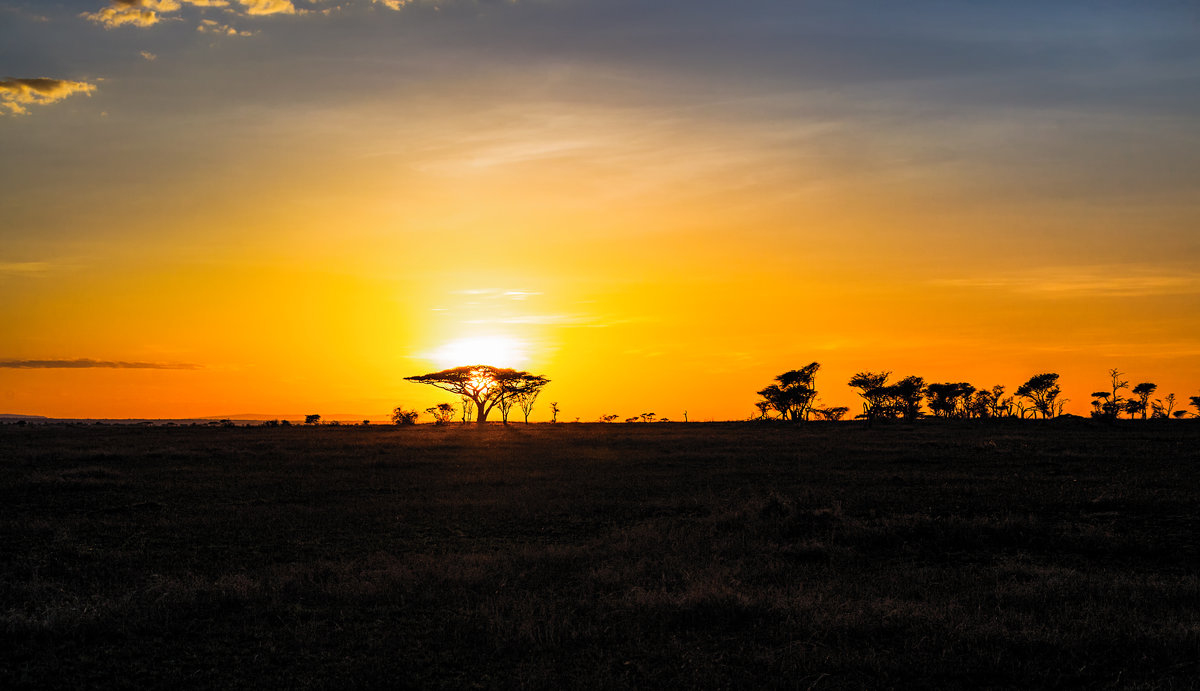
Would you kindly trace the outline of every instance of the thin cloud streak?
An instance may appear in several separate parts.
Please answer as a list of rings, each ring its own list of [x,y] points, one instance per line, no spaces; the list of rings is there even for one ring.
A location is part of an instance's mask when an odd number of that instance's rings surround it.
[[[110,369],[140,369],[163,370],[193,370],[204,369],[200,365],[185,363],[170,363],[107,361],[86,359],[56,360],[0,360],[0,368],[15,369],[87,369],[91,368]]]
[[[1200,293],[1200,274],[1192,273],[1166,274],[1148,270],[1137,272],[1111,267],[1088,267],[1081,268],[1043,269],[1028,275],[1002,276],[989,276],[970,278],[933,280],[930,284],[941,287],[993,289],[1051,297],[1143,297],[1165,295],[1180,295]]]
[[[40,276],[45,274],[50,270],[51,266],[48,262],[0,262],[0,275],[29,276]]]

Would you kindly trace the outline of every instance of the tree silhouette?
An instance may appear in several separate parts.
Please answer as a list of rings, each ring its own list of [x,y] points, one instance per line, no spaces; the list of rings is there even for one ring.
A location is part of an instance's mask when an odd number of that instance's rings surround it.
[[[909,421],[914,420],[921,415],[921,403],[925,393],[926,386],[923,377],[912,375],[890,386],[884,387],[885,396],[889,399],[890,407],[894,413]]]
[[[310,414],[305,416],[305,425],[318,425],[320,422],[321,416],[318,414]]]
[[[840,421],[849,410],[847,406],[837,406],[826,408],[812,408],[812,414],[826,421]]]
[[[551,402],[550,405],[552,416],[552,423],[557,423],[557,416],[560,411],[559,404],[556,402]]]
[[[1172,416],[1176,402],[1176,396],[1173,392],[1167,395],[1162,399],[1157,399],[1152,405],[1152,418],[1169,418]]]
[[[406,377],[407,381],[427,384],[469,399],[475,406],[477,424],[485,424],[488,415],[497,404],[511,395],[512,387],[524,377],[533,377],[528,372],[485,365],[473,365],[448,369],[428,374]]]
[[[976,390],[971,384],[963,382],[957,383],[933,383],[926,386],[927,404],[934,417],[955,417],[966,418],[972,416],[972,397]]]
[[[778,411],[782,420],[800,421],[808,418],[812,403],[816,396],[815,383],[815,375],[820,367],[820,363],[814,362],[802,368],[786,372],[777,376],[775,383],[758,392],[770,408]]]
[[[1126,404],[1126,410],[1132,418],[1135,414],[1140,413],[1143,420],[1147,418],[1150,398],[1157,389],[1157,384],[1149,382],[1143,382],[1138,384],[1132,389],[1132,393],[1138,398],[1130,399]]]
[[[523,414],[526,425],[537,398],[543,388],[550,382],[548,378],[538,375],[530,375],[526,374],[509,386],[509,394],[519,407]]]
[[[391,419],[394,425],[414,425],[420,413],[414,410],[406,410],[401,406],[397,406],[392,412]]]
[[[425,412],[429,413],[434,419],[434,424],[439,426],[444,425],[449,423],[453,417],[455,409],[454,406],[448,403],[440,403],[433,407],[427,408]]]
[[[1056,373],[1045,373],[1035,375],[1017,389],[1016,395],[1029,400],[1036,412],[1041,413],[1043,420],[1060,411],[1065,400],[1060,402],[1057,400],[1061,390],[1057,383],[1060,376]]]
[[[1120,391],[1129,387],[1128,381],[1120,379],[1124,374],[1116,368],[1111,368],[1109,372],[1111,383],[1111,391],[1106,397],[1098,392],[1092,394],[1100,401],[1099,406],[1100,413],[1097,417],[1107,418],[1113,420],[1117,419],[1120,413],[1125,407],[1125,399],[1120,395]]]
[[[859,389],[859,394],[864,400],[862,415],[858,416],[867,419],[869,423],[881,414],[884,396],[883,389],[891,373],[892,372],[860,372],[851,377],[848,383],[850,387]]]
[[[461,422],[465,424],[472,421],[474,416],[475,406],[471,398],[464,396],[460,396]]]

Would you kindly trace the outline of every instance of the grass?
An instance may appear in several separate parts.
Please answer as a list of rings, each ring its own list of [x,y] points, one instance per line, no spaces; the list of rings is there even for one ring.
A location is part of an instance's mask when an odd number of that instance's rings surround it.
[[[800,427],[741,424],[540,425],[503,427],[137,428],[110,426],[0,426],[0,687],[359,688],[397,687],[810,688],[1200,688],[1199,425],[1183,422],[1103,425],[1086,422],[943,424],[926,421],[916,425],[813,424]]]

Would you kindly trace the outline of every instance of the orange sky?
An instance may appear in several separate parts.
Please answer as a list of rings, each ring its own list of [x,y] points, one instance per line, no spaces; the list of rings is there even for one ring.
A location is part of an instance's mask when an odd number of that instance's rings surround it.
[[[675,419],[741,419],[754,412],[755,392],[782,371],[819,360],[818,388],[825,404],[859,406],[846,381],[857,370],[878,370],[1013,389],[1034,373],[1059,371],[1070,411],[1083,413],[1113,366],[1185,399],[1200,392],[1200,132],[1195,93],[1180,88],[1200,78],[1196,24],[1181,23],[1167,4],[1124,10],[1016,3],[1008,9],[889,9],[878,3],[816,3],[804,9],[750,1],[738,10],[617,2],[602,15],[592,2],[386,6],[381,3],[296,3],[292,13],[181,6],[148,25],[102,26],[103,0],[78,0],[57,15],[34,3],[1,0],[14,68],[61,82],[38,97],[10,79],[0,129],[0,412],[72,417],[189,417],[246,413],[384,416],[396,405],[423,409],[449,396],[402,379],[453,364],[446,354],[524,368],[552,378],[542,402],[558,401],[567,420],[652,412]],[[219,20],[237,33],[214,39],[204,20]],[[97,366],[50,366],[83,358]]]

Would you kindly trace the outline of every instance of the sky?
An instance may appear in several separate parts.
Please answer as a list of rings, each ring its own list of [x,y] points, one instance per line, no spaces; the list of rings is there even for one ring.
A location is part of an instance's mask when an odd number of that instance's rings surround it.
[[[532,420],[547,419],[554,400],[564,421],[649,412],[676,420],[745,419],[776,374],[819,361],[816,387],[824,405],[862,405],[846,382],[857,371],[1015,388],[1035,373],[1059,372],[1070,412],[1086,414],[1091,391],[1106,389],[1111,367],[1186,399],[1200,391],[1200,5],[1184,0],[1034,2],[803,0],[0,0],[0,413],[123,418],[312,413],[385,418],[394,406],[423,409],[450,396],[403,378],[465,363],[516,366],[551,378]]]

